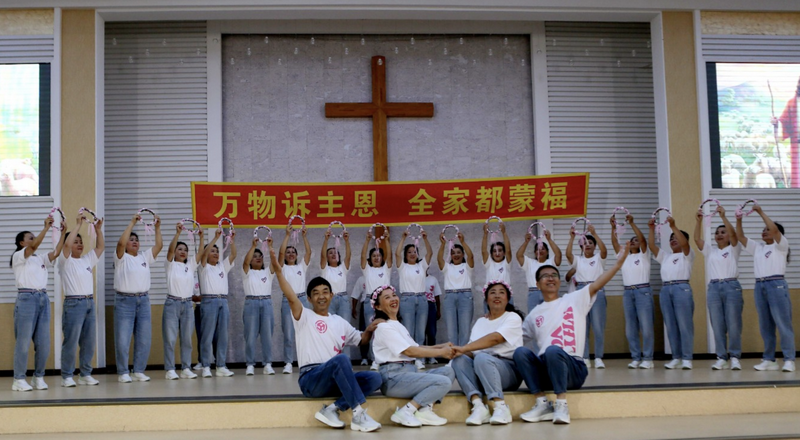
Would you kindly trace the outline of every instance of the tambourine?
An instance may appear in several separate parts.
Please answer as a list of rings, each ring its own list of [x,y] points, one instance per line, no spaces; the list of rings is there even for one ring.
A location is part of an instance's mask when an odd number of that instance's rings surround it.
[[[758,203],[756,199],[748,199],[742,204],[738,206],[735,212],[736,217],[739,218],[749,215],[754,212],[754,208]],[[744,209],[748,204],[753,204],[750,210],[745,212]]]
[[[424,231],[423,227],[419,224],[415,223],[410,223],[407,227],[406,231],[409,237],[413,239],[415,247],[418,247],[419,240],[423,238],[422,234]],[[416,234],[412,233],[412,228],[417,228],[418,230]]]
[[[588,228],[591,224],[591,222],[587,217],[581,217],[574,220],[571,227],[574,230],[576,235],[580,236],[578,244],[583,247],[586,241],[586,237],[588,234]],[[583,221],[584,225],[583,230],[579,232],[577,227],[579,222]]]
[[[138,214],[140,218],[139,223],[143,224],[144,225],[146,230],[155,226],[156,222],[156,213],[152,210],[148,208],[142,208],[136,213]],[[143,216],[141,215],[144,213],[148,213],[153,216],[153,220],[150,222],[145,221]]]
[[[88,224],[95,225],[99,220],[98,216],[91,210],[85,207],[81,207],[79,211],[79,215],[80,215],[85,219]],[[91,219],[86,215],[86,214],[90,215]]]
[[[716,208],[712,210],[711,209],[709,214],[703,214],[705,225],[706,227],[710,226],[711,221],[711,217],[712,217],[717,213]],[[705,206],[709,203],[715,203],[717,207],[720,206],[719,200],[710,198],[703,201],[699,206],[698,210],[703,210]]]
[[[501,233],[499,225],[503,224],[503,220],[497,216],[491,216],[484,222],[487,226],[487,231],[490,235],[490,242],[493,243],[497,241],[497,235]],[[489,229],[490,221],[494,219],[498,220],[497,221],[498,227],[496,230]]]
[[[546,227],[544,223],[540,222],[535,222],[528,226],[528,234],[530,234],[536,238],[536,251],[542,250],[544,246],[543,244],[546,237],[545,233],[546,231]],[[537,225],[539,229],[539,235],[534,235],[533,230]]]
[[[224,237],[224,241],[222,253],[223,255],[227,249],[233,241],[233,235],[235,231],[234,225],[231,219],[226,217],[224,217],[219,220],[218,224],[218,228],[222,233]],[[226,235],[224,232],[226,224],[229,231],[229,234]]]
[[[666,207],[658,207],[653,213],[651,217],[655,220],[656,226],[655,231],[660,243],[662,241],[661,236],[661,227],[669,222],[666,219],[662,222],[659,221],[659,216],[661,212],[666,212],[668,217],[672,216],[670,209]]]
[[[340,221],[332,221],[329,225],[327,230],[335,240],[334,248],[336,249],[336,258],[337,264],[339,261],[339,251],[340,241],[344,236],[347,231],[346,226]],[[333,227],[337,225],[341,227],[339,234],[335,234],[333,231]]]
[[[615,220],[616,226],[615,233],[618,238],[624,235],[626,231],[627,217],[621,222],[616,219],[616,212],[624,212],[626,216],[631,213],[624,207],[620,206],[616,207],[612,213],[612,216]]]
[[[369,231],[371,236],[375,237],[376,247],[379,248],[380,244],[383,239],[387,239],[389,236],[388,228],[383,224],[378,222],[370,226]],[[382,227],[384,232],[381,237],[375,236],[375,227]]]
[[[199,233],[201,229],[201,225],[193,219],[189,218],[185,218],[180,221],[182,230],[187,232],[191,235]],[[187,227],[187,224],[192,224],[191,228]]]
[[[50,212],[50,216],[53,217],[53,223],[50,227],[55,231],[61,231],[64,229],[64,225],[66,218],[63,212],[60,207],[53,207]],[[56,220],[55,213],[59,213],[60,219]]]
[[[443,227],[442,234],[444,237],[448,244],[447,256],[449,262],[451,252],[454,246],[455,241],[458,237],[459,229],[455,224],[449,224]],[[447,231],[453,230],[456,232],[452,238],[447,238]]]
[[[290,228],[291,240],[292,244],[296,246],[299,242],[299,234],[301,230],[305,229],[305,220],[303,216],[298,215],[294,215],[289,218],[288,223],[288,227]],[[298,229],[294,227],[294,220],[299,218],[301,221],[301,227]]]
[[[261,246],[260,247],[262,254],[266,255],[268,251],[267,246],[267,240],[272,238],[271,229],[266,226],[259,226],[254,229],[253,236],[256,240],[257,239]],[[263,239],[259,237],[259,232],[263,230],[267,230],[267,236]]]

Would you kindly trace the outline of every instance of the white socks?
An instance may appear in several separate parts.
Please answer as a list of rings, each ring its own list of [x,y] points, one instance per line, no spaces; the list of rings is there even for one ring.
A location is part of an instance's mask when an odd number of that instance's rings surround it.
[[[417,410],[411,403],[407,403],[403,408],[403,411],[407,412],[410,414],[414,414]]]
[[[547,398],[544,396],[537,398],[536,403],[539,404],[546,404],[547,402]]]
[[[359,405],[356,407],[352,409],[354,417],[360,416],[365,410],[363,409],[361,405]]]

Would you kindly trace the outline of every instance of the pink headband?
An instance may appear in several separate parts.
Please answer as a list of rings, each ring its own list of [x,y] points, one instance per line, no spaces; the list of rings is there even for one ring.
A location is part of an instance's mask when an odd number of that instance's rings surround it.
[[[487,282],[483,288],[483,293],[485,297],[490,286],[497,284],[501,284],[502,285],[507,289],[509,293],[509,297],[513,297],[513,291],[510,285],[504,281],[502,280],[489,280],[491,281]]]
[[[396,289],[390,285],[382,285],[375,289],[371,295],[371,303],[373,307],[377,304],[377,300],[380,293],[385,290],[391,290],[391,291],[396,293]]]

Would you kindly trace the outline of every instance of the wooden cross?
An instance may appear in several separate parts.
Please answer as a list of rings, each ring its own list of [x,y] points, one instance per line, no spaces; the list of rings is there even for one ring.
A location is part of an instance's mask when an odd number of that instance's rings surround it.
[[[373,155],[374,181],[388,181],[387,128],[387,117],[394,117],[434,117],[434,103],[403,103],[386,101],[386,81],[385,56],[374,56],[371,61],[372,83],[372,102],[364,103],[325,103],[325,116],[329,118],[344,118],[371,117],[373,121]]]

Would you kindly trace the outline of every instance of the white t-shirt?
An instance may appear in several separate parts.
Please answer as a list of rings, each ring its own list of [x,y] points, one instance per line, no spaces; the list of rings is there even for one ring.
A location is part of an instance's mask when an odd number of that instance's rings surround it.
[[[261,296],[270,297],[274,274],[267,269],[263,269],[259,270],[249,269],[243,279],[244,292],[246,296]]]
[[[12,255],[12,266],[15,277],[17,288],[23,288],[39,290],[43,290],[47,288],[48,274],[47,266],[53,266],[48,255],[39,255],[35,253],[25,259],[24,255],[25,247]]]
[[[571,268],[576,268],[575,279],[577,283],[586,282],[593,282],[603,274],[604,270],[604,264],[605,260],[601,258],[600,254],[596,253],[590,258],[586,258],[584,254],[582,253],[578,255],[574,255],[573,263]]]
[[[509,284],[510,284],[510,267],[508,261],[504,257],[500,262],[496,262],[489,257],[484,265],[486,270],[486,283],[493,280],[502,280]]]
[[[360,276],[354,285],[353,290],[351,294],[351,298],[355,299],[360,302],[363,302],[366,298],[366,285],[364,276]]]
[[[539,348],[539,355],[543,355],[549,346],[558,346],[572,356],[580,358],[584,352],[586,333],[587,316],[592,303],[588,285],[553,301],[541,303],[530,312],[523,323],[523,330],[525,339],[532,339],[536,341]]]
[[[485,317],[478,318],[471,331],[469,342],[473,342],[485,336],[495,332],[499,333],[505,338],[505,342],[482,350],[477,350],[476,353],[481,352],[509,359],[513,358],[514,351],[523,344],[522,319],[516,313],[507,311],[497,319],[491,320]]]
[[[624,262],[621,271],[624,286],[631,286],[645,284],[650,284],[651,255],[648,249],[643,252],[630,253]],[[616,255],[617,259],[621,258],[622,251]]]
[[[747,244],[745,251],[754,256],[754,277],[761,278],[776,275],[785,275],[787,262],[786,260],[789,249],[789,243],[785,236],[781,236],[780,242],[774,242],[770,245],[750,239],[747,240]]]
[[[729,245],[722,249],[720,249],[706,242],[702,251],[705,259],[705,265],[708,277],[711,280],[734,278],[738,278],[739,274],[738,269],[738,261],[741,250],[741,245],[733,246]]]
[[[465,262],[458,265],[446,263],[442,271],[444,276],[444,287],[445,291],[450,290],[456,290],[471,289],[472,287],[471,277],[473,269]]]
[[[426,291],[426,285],[425,281],[426,277],[426,271],[428,267],[428,263],[423,259],[413,265],[404,263],[401,263],[400,267],[398,268],[400,293],[410,292],[417,293],[422,293]]]
[[[378,365],[389,362],[403,362],[416,360],[401,353],[410,347],[415,347],[419,345],[411,337],[407,329],[398,321],[389,320],[378,325],[373,336],[373,344],[374,358]]]
[[[321,276],[331,284],[332,289],[332,293],[336,294],[337,293],[347,292],[347,280],[348,270],[344,264],[340,263],[336,268],[328,265],[322,270]]]
[[[150,266],[158,260],[153,257],[152,248],[147,248],[138,252],[136,257],[126,252],[121,258],[116,258],[116,253],[114,254],[115,262],[114,289],[119,292],[128,293],[141,293],[148,292],[151,286],[151,281]]]
[[[193,295],[195,283],[194,275],[198,265],[194,257],[187,257],[187,263],[183,263],[176,260],[165,262],[165,266],[168,292],[169,295],[181,298],[189,298]]]
[[[93,269],[97,264],[99,260],[94,250],[92,250],[79,258],[66,258],[62,253],[58,258],[58,266],[62,281],[63,292],[65,296],[84,296],[93,295],[94,288],[93,277]]]
[[[308,265],[306,264],[304,259],[298,259],[295,265],[284,264],[281,270],[284,277],[293,289],[295,294],[306,293],[307,284],[306,277]]]
[[[358,345],[361,341],[361,333],[340,316],[333,314],[322,316],[315,313],[311,309],[303,308],[299,321],[292,318],[293,325],[296,335],[296,340],[299,367],[309,364],[322,364],[336,355],[341,354],[344,345]]]
[[[426,284],[426,289],[425,291],[426,295],[426,299],[431,302],[435,302],[435,297],[441,296],[441,291],[439,283],[437,279],[433,275],[428,275],[425,280]]]
[[[224,258],[215,265],[208,264],[199,268],[200,275],[201,291],[203,295],[228,295],[228,280],[226,275],[232,268],[229,258]]]
[[[522,266],[522,268],[525,273],[527,284],[529,288],[537,287],[536,277],[536,273],[538,269],[542,266],[546,265],[550,265],[557,268],[552,258],[549,258],[543,263],[538,262],[538,260],[531,258],[527,256],[524,256],[524,263]]]
[[[367,265],[363,271],[364,275],[366,296],[367,298],[374,290],[383,285],[389,285],[390,283],[391,269],[384,262],[384,265],[379,267],[374,267]]]
[[[658,256],[655,258],[661,265],[661,271],[662,282],[684,280],[689,280],[691,276],[692,266],[695,256],[693,249],[690,248],[690,254],[686,256],[683,252],[673,253],[671,248],[659,248]]]

